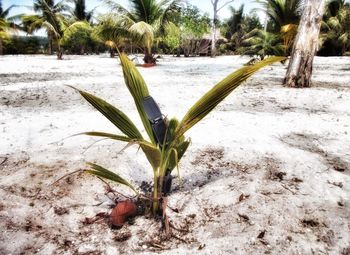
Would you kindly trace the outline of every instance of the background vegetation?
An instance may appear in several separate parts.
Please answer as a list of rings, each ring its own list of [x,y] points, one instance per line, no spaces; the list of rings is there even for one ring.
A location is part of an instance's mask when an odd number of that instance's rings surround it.
[[[143,7],[138,0],[130,0],[130,8],[123,7],[115,1],[109,0],[104,1],[109,7],[110,12],[102,15],[95,15],[93,10],[86,10],[85,0],[34,0],[32,9],[36,14],[23,14],[9,17],[10,11],[18,7],[13,5],[3,8],[0,0],[0,54],[33,54],[42,53],[51,54],[56,53],[59,59],[63,54],[92,54],[109,51],[113,57],[117,46],[129,53],[145,53],[145,62],[155,62],[154,54],[172,54],[188,56],[205,55],[210,55],[210,25],[212,21],[208,13],[202,13],[197,7],[180,0],[146,0],[147,12],[143,13]],[[244,11],[244,4],[237,9],[229,6],[231,14],[228,19],[217,21],[221,36],[218,42],[218,53],[225,54],[246,54],[263,58],[267,55],[289,55],[296,35],[302,9],[302,0],[256,0],[267,14],[267,21],[260,21],[254,10],[247,15]],[[329,0],[327,4],[322,23],[318,54],[325,56],[341,56],[350,54],[350,4],[344,0]],[[47,37],[32,36],[39,28],[46,31]]]

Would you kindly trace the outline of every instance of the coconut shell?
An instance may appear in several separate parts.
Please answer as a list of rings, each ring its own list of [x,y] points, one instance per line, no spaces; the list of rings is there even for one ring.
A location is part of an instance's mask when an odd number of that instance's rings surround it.
[[[141,65],[143,66],[142,67],[146,68],[153,67],[157,64],[153,63],[145,63]]]
[[[110,221],[113,226],[121,227],[130,217],[132,217],[136,216],[137,210],[137,208],[134,202],[130,200],[120,201],[113,209],[110,215]]]

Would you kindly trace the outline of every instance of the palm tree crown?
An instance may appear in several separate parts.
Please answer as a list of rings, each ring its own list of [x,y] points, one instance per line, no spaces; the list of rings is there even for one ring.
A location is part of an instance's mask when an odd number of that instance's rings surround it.
[[[258,3],[261,3],[267,15],[271,21],[273,25],[273,30],[277,32],[281,30],[282,26],[290,24],[297,24],[299,23],[301,7],[302,7],[302,0],[257,0]]]
[[[73,11],[72,14],[75,18],[77,20],[82,21],[87,20],[85,21],[91,22],[92,16],[94,11],[93,10],[89,11],[86,11],[86,7],[85,0],[74,0],[74,2],[75,6]]]

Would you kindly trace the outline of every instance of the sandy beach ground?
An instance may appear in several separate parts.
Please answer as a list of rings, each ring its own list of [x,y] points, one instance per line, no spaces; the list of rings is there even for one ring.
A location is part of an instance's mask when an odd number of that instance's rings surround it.
[[[105,194],[105,184],[93,176],[78,174],[54,183],[58,179],[68,173],[85,168],[85,161],[94,162],[117,172],[137,185],[152,181],[152,171],[143,154],[134,146],[121,153],[124,143],[106,140],[93,144],[97,139],[83,136],[67,137],[85,131],[118,132],[114,126],[80,97],[69,85],[88,91],[105,99],[124,111],[141,127],[139,117],[125,85],[118,60],[102,56],[66,56],[62,62],[50,56],[0,56],[0,254],[263,254],[350,254],[350,57],[315,58],[312,88],[292,89],[281,85],[287,67],[277,63],[260,71],[236,90],[207,117],[187,134],[193,141],[180,165],[181,182],[176,179],[173,192],[169,198],[169,204],[180,212],[168,212],[171,222],[180,230],[173,230],[173,238],[163,242],[159,222],[140,216],[119,230],[111,230],[103,219],[93,224],[84,224],[84,219],[109,210],[112,202]],[[163,113],[169,117],[176,116],[180,119],[194,102],[213,85],[248,61],[248,57],[230,56],[211,58],[175,58],[168,56],[160,60],[156,67],[140,69],[149,87],[151,95],[158,101]],[[127,189],[117,188],[127,193]]]

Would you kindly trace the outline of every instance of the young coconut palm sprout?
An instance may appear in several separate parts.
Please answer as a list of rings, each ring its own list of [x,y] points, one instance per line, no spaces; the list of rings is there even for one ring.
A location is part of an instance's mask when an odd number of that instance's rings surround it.
[[[171,181],[171,173],[178,164],[186,151],[190,143],[190,139],[185,138],[184,134],[208,114],[236,88],[244,81],[261,68],[278,61],[283,61],[286,57],[270,57],[251,66],[246,66],[234,72],[217,84],[211,89],[194,104],[180,121],[175,118],[168,120],[164,119],[159,108],[149,93],[146,83],[135,66],[128,58],[125,54],[120,54],[120,59],[126,85],[132,96],[149,139],[147,140],[126,114],[102,99],[81,90],[77,90],[90,104],[100,112],[118,128],[122,134],[116,134],[100,132],[86,132],[81,134],[112,139],[128,143],[128,145],[138,145],[142,149],[152,168],[153,172],[153,188],[152,209],[154,216],[162,214],[164,218],[165,198],[170,191]],[[84,171],[90,174],[127,186],[138,194],[137,189],[119,175],[96,164],[88,163],[91,169]]]
[[[168,25],[173,23],[174,14],[179,13],[184,1],[182,0],[129,0],[129,8],[123,7],[118,1],[112,0],[103,0],[115,15],[117,19],[116,20],[119,25],[114,27],[108,31],[104,31],[104,37],[113,36],[121,30],[127,31],[129,39],[130,39],[143,49],[145,54],[144,59],[145,64],[152,65],[156,63],[156,60],[153,55],[152,50],[153,45],[159,36],[163,36],[165,32],[165,29]],[[112,38],[107,39],[112,41]]]

